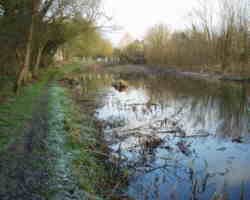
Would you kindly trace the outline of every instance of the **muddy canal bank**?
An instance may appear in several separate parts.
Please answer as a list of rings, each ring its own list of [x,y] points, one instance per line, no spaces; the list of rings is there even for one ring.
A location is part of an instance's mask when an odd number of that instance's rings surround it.
[[[133,77],[144,74],[144,75],[151,76],[155,75],[159,77],[164,76],[172,76],[188,78],[192,79],[205,80],[211,82],[223,82],[246,83],[250,83],[250,79],[248,76],[240,75],[229,74],[225,74],[221,72],[196,71],[184,71],[174,67],[149,66],[147,65],[123,65],[119,66],[111,67],[107,70],[112,73],[119,73],[123,75],[121,76],[127,76]]]

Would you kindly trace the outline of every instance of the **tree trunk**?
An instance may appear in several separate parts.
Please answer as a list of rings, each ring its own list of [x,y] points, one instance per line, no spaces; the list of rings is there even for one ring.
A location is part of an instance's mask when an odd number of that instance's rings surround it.
[[[34,1],[32,7],[31,25],[30,26],[29,32],[26,49],[25,55],[24,62],[21,66],[20,72],[18,74],[14,90],[15,90],[16,93],[18,93],[19,89],[23,82],[25,83],[27,81],[28,77],[30,62],[31,55],[32,51],[32,47],[33,37],[34,32],[35,18],[37,13],[36,13],[40,2],[38,1]]]
[[[232,38],[231,33],[228,29],[223,39],[222,55],[222,70],[225,71],[225,70],[228,66],[230,63],[229,58],[230,60],[230,50]]]
[[[19,73],[18,74],[18,75],[15,87],[15,92],[17,93],[20,87],[21,86],[23,81],[25,82],[29,69],[31,53],[32,46],[33,32],[33,23],[32,21],[30,28],[26,50],[25,56],[25,60],[22,66],[21,65],[21,69]]]
[[[40,47],[38,50],[38,55],[37,56],[35,65],[34,70],[34,75],[37,76],[38,74],[38,72],[41,60],[42,56],[42,54],[44,47]]]

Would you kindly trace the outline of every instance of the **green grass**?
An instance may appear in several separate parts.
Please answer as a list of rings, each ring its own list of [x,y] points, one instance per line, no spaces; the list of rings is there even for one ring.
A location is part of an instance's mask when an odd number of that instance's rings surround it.
[[[44,112],[49,112],[49,133],[51,137],[51,145],[49,145],[53,151],[53,147],[58,158],[58,168],[63,168],[62,164],[66,161],[66,165],[71,169],[65,169],[67,173],[72,173],[81,189],[85,192],[86,196],[98,198],[97,196],[102,196],[103,192],[107,192],[107,185],[112,181],[108,172],[107,168],[104,164],[104,158],[98,138],[100,134],[96,128],[94,120],[79,107],[75,102],[70,92],[66,89],[61,87],[57,84],[53,84],[48,87],[49,93],[49,108],[44,108]],[[0,152],[7,152],[8,147],[22,140],[25,124],[31,119],[39,99],[43,94],[44,88],[50,80],[59,80],[65,76],[72,73],[84,72],[88,67],[79,63],[72,63],[59,67],[51,68],[45,71],[40,71],[39,78],[37,82],[22,88],[18,96],[10,92],[6,101],[0,105]]]
[[[98,158],[101,156],[96,152],[100,151],[98,148],[98,142],[97,138],[98,132],[92,119],[88,115],[83,113],[78,105],[73,101],[70,93],[65,89],[55,85],[51,90],[51,94],[52,98],[50,102],[50,123],[52,123],[50,131],[52,131],[51,137],[53,137],[52,141],[58,141],[57,144],[53,144],[56,151],[62,151],[55,154],[59,155],[62,154],[60,163],[70,163],[65,166],[70,165],[72,169],[68,171],[76,178],[76,181],[87,196],[95,196],[95,198],[103,193],[104,188],[103,187],[108,181],[108,174],[102,159]],[[68,160],[66,155],[69,155]]]
[[[76,71],[81,69],[82,64],[78,63],[73,63],[67,64],[59,67],[52,67],[48,69],[40,71],[37,81],[29,84],[21,89],[18,96],[13,91],[13,86],[15,81],[15,77],[11,77],[5,76],[0,77],[0,152],[7,148],[19,135],[25,124],[25,121],[31,119],[33,110],[36,103],[38,99],[41,94],[42,88],[47,84],[49,80],[53,80],[62,78],[66,74],[70,73],[75,70]]]
[[[33,111],[36,104],[41,94],[42,90],[48,82],[53,73],[47,72],[46,76],[43,76],[43,78],[35,83],[26,86],[22,88],[18,95],[14,94],[12,91],[12,84],[7,88],[2,88],[1,95],[5,94],[7,97],[5,101],[0,104],[0,152],[4,151],[10,145],[20,137],[22,136],[21,133],[26,121],[32,118]]]
[[[15,136],[19,136],[18,134],[24,125],[24,121],[31,119],[32,115],[33,108],[37,98],[39,97],[41,90],[41,89],[44,85],[44,83],[39,83],[23,88],[22,94],[18,96],[11,96],[6,103],[2,103],[0,106],[0,152],[5,149],[7,144],[8,146],[11,141],[11,140],[15,140]]]
[[[70,63],[54,65],[50,70],[50,71],[54,71],[56,75],[55,77],[56,79],[61,78],[62,78],[67,75],[73,74],[77,74],[86,72],[88,70],[88,66],[93,63],[74,62],[70,62]]]

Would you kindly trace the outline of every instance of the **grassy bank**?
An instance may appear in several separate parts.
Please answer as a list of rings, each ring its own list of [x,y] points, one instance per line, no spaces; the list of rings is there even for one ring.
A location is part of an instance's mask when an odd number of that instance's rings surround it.
[[[72,180],[74,186],[78,187],[78,191],[81,191],[82,195],[92,199],[99,199],[99,196],[103,196],[106,191],[106,187],[109,181],[109,177],[104,162],[104,157],[105,153],[100,149],[100,141],[98,141],[98,136],[100,133],[97,129],[93,120],[74,102],[70,93],[67,89],[55,85],[49,90],[52,97],[49,108],[50,112],[50,140],[52,151],[58,155],[53,164],[55,171],[60,170],[54,174],[61,176],[73,177]],[[65,186],[61,184],[63,188]]]
[[[35,83],[22,88],[19,95],[15,95],[10,88],[6,89],[4,94],[6,98],[5,101],[0,104],[0,134],[1,132],[0,139],[0,152],[6,150],[10,146],[13,141],[17,140],[17,138],[21,137],[21,131],[25,126],[26,122],[32,118],[32,114],[34,110],[35,106],[41,95],[42,90],[48,82],[49,78],[48,76],[42,80]]]
[[[36,174],[44,174],[42,183],[37,184],[36,193],[46,199],[60,200],[67,196],[71,199],[109,199],[115,186],[115,180],[112,176],[117,175],[117,170],[107,165],[108,153],[105,144],[102,143],[102,134],[96,122],[84,108],[75,102],[72,90],[62,87],[57,80],[60,80],[69,75],[82,73],[88,68],[80,63],[67,64],[62,67],[56,67],[44,72],[40,72],[39,80],[22,88],[18,96],[9,91],[4,102],[0,104],[0,156],[4,158],[2,162],[2,166],[11,166],[10,170],[3,170],[0,174],[0,178],[9,182],[16,187],[13,191],[13,195],[26,195],[21,189],[18,185],[22,185],[24,180],[18,178],[20,174],[28,173],[27,179],[40,179]],[[0,191],[0,198],[8,196],[7,183],[8,182],[0,182],[1,186]],[[12,177],[8,174],[16,171],[15,166],[20,166],[18,174]],[[26,190],[33,190],[29,183]],[[48,185],[44,186],[45,181]]]

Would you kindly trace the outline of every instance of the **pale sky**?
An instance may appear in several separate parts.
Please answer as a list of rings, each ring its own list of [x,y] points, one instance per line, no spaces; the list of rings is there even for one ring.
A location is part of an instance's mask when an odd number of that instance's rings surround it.
[[[188,14],[190,10],[194,7],[197,0],[105,0],[105,7],[107,11],[108,15],[113,16],[113,22],[117,25],[122,27],[122,30],[112,34],[108,34],[112,41],[117,44],[125,32],[129,32],[133,37],[137,38],[141,38],[145,33],[147,29],[155,24],[159,23],[163,23],[169,25],[173,29],[180,29],[185,28],[188,22]]]

